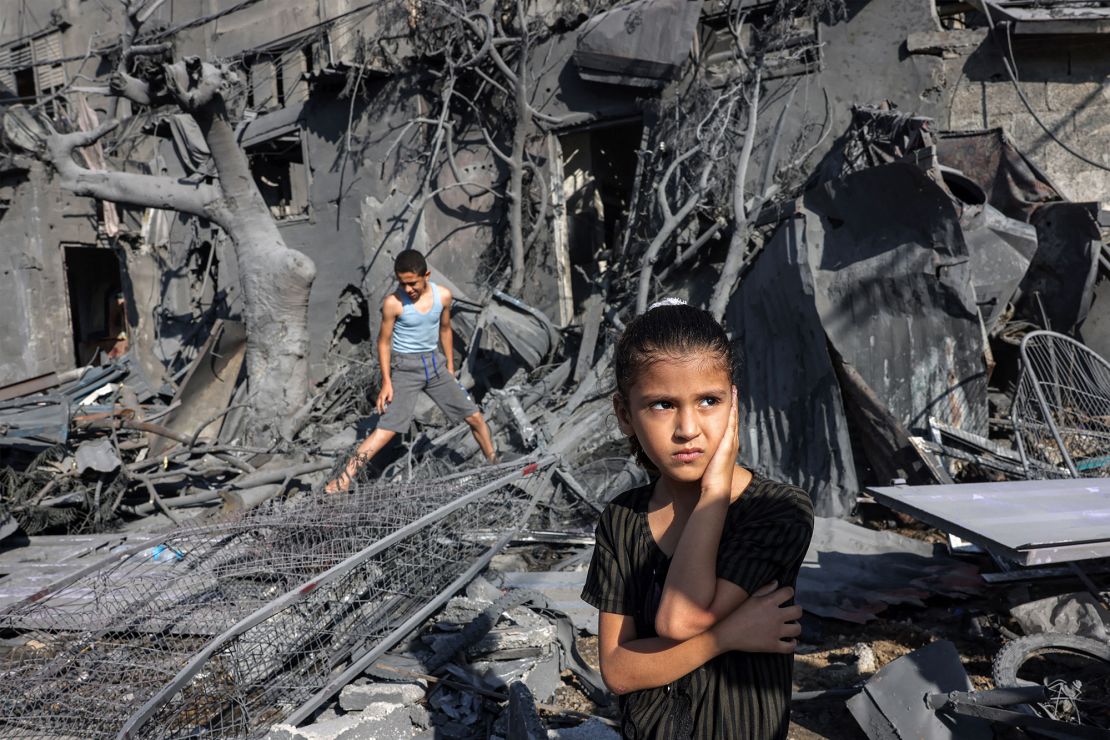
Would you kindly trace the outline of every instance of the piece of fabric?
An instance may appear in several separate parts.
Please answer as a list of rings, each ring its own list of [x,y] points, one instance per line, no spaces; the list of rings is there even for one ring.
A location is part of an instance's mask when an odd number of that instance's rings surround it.
[[[394,353],[435,353],[439,340],[439,326],[443,307],[438,285],[433,282],[428,282],[432,292],[432,306],[425,314],[419,311],[412,300],[402,291],[398,291],[402,306],[402,313],[397,319],[392,333],[391,344]]]
[[[718,657],[667,686],[631,692],[618,698],[622,737],[639,739],[714,738],[748,738],[764,740],[787,737],[793,655],[730,652]],[[813,513],[809,496],[803,490],[755,474],[744,494],[729,507],[717,559],[717,576],[732,581],[750,593],[772,580],[793,586],[813,532]],[[653,637],[655,617],[670,561],[653,539],[646,517],[653,486],[647,485],[619,495],[602,513],[596,531],[596,546],[581,598],[600,610],[634,617],[637,638]]]
[[[478,407],[467,392],[447,369],[446,359],[440,351],[425,353],[394,353],[391,358],[391,379],[394,390],[393,400],[380,420],[378,427],[398,433],[406,433],[413,418],[417,395],[422,391],[427,393],[452,423],[458,422],[478,411]]]

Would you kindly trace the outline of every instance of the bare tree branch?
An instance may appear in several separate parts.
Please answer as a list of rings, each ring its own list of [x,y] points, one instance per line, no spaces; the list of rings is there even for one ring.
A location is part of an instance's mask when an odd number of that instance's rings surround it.
[[[723,315],[743,262],[744,251],[747,244],[749,224],[747,207],[745,201],[745,185],[755,140],[759,113],[761,71],[757,69],[753,86],[748,113],[748,125],[745,135],[744,144],[737,161],[733,186],[733,231],[725,263],[719,276],[710,303],[709,311],[719,321],[723,320]]]
[[[168,177],[117,172],[95,171],[78,165],[73,156],[75,150],[93,144],[118,127],[119,121],[108,120],[92,131],[50,135],[47,139],[45,157],[59,173],[63,187],[77,194],[114,202],[146,207],[176,210],[207,218],[213,217],[209,205],[221,197],[220,189],[212,185],[194,184]]]

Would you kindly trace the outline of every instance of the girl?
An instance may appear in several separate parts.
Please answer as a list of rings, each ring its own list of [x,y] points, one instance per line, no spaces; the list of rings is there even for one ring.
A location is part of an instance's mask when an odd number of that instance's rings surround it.
[[[627,738],[719,738],[759,740],[787,737],[793,656],[802,609],[791,604],[794,583],[813,530],[810,498],[800,489],[770,480],[736,465],[739,437],[733,359],[724,329],[706,312],[674,300],[657,304],[629,324],[616,347],[614,408],[622,432],[628,436],[639,461],[655,476],[653,483],[617,496],[601,515],[583,599],[599,609],[599,653],[602,676],[618,698],[622,735]]]

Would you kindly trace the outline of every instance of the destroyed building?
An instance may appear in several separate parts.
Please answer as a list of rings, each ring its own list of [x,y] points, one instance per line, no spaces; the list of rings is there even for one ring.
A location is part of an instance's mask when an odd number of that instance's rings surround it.
[[[581,537],[605,500],[641,476],[608,416],[610,346],[622,324],[658,297],[677,294],[722,316],[741,358],[742,463],[808,490],[821,517],[849,519],[869,486],[1099,474],[1101,450],[1089,425],[1074,440],[1050,439],[1031,420],[1034,388],[1022,377],[1021,340],[1036,328],[1060,333],[1109,358],[1110,10],[1104,2],[825,0],[539,0],[517,3],[242,0],[104,2],[0,0],[0,297],[0,462],[22,470],[39,454],[58,454],[19,482],[15,520],[36,532],[64,526],[91,532],[143,515],[190,522],[194,504],[242,511],[272,499],[255,517],[335,516],[328,506],[301,501],[281,510],[276,497],[312,486],[354,440],[354,422],[366,420],[381,299],[394,288],[393,257],[410,246],[427,253],[436,279],[452,287],[463,380],[481,400],[505,446],[536,457],[561,502],[510,501],[552,525],[572,520]],[[306,264],[305,393],[266,444],[250,439],[252,327],[244,291],[252,265],[218,221],[188,211],[79,195],[51,154],[50,135],[91,137],[113,118],[121,125],[64,155],[84,169],[158,178],[201,191],[225,183],[205,126],[167,95],[144,102],[110,93],[134,80],[172,90],[173,64],[187,77],[217,66],[228,81],[229,121],[276,234]],[[274,655],[256,648],[302,615],[271,600],[361,549],[354,538],[314,564],[289,565],[296,543],[265,541],[281,583],[256,592],[214,566],[164,596],[183,600],[218,590],[226,615],[196,611],[174,630],[219,639],[187,676],[173,668],[196,647],[177,643],[163,655],[171,681],[119,710],[132,728],[158,720],[189,728],[196,714],[183,697],[217,666],[244,658],[249,678],[219,699],[261,711],[251,688],[279,674]],[[345,615],[321,609],[332,643],[317,649],[290,643],[288,651],[363,667],[377,656],[354,642],[400,637],[398,624],[427,616],[494,551],[469,541],[414,596],[360,635]],[[433,478],[466,468],[469,440],[426,403],[383,479]],[[474,507],[446,512],[440,491],[389,521],[399,529],[428,518],[482,530],[482,546],[512,539],[486,501],[523,494],[508,483],[490,490],[464,478],[455,494],[474,496]],[[824,600],[811,579],[812,613],[855,622],[908,598],[874,572],[844,598]],[[287,695],[270,697],[293,725],[306,720],[343,684],[321,670]],[[185,529],[171,543],[150,591],[215,531]],[[22,602],[44,583],[6,591],[19,629],[66,618]],[[962,593],[970,574],[951,562],[920,593]],[[369,561],[348,566],[347,580],[382,578]],[[383,512],[380,489],[368,489],[363,517]],[[359,613],[374,613],[385,595],[369,587]],[[930,555],[920,547],[898,564],[905,574]],[[223,728],[249,735],[264,726],[233,718]],[[431,528],[410,534],[412,548],[446,534]],[[111,545],[146,554],[150,543],[133,539]],[[231,633],[236,617],[259,617],[247,632]],[[145,573],[124,559],[111,573]],[[96,617],[109,627],[121,615],[109,609]],[[826,523],[829,549],[841,523]]]

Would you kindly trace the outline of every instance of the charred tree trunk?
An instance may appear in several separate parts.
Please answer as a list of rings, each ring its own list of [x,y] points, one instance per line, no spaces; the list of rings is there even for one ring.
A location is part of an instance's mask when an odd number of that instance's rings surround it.
[[[21,126],[23,146],[50,163],[61,177],[61,185],[77,194],[135,206],[173,210],[209,219],[221,227],[232,241],[238,262],[243,294],[243,316],[247,331],[247,368],[250,387],[250,405],[258,438],[293,414],[307,400],[309,385],[308,358],[308,300],[316,269],[308,256],[287,247],[256,185],[246,156],[235,137],[226,97],[238,80],[228,69],[192,58],[164,66],[166,90],[152,91],[148,84],[119,71],[112,79],[113,93],[143,103],[174,102],[195,118],[206,140],[219,177],[216,184],[198,184],[165,177],[93,170],[76,163],[74,150],[93,144],[118,126],[118,121],[107,121],[93,131],[62,135],[47,128],[24,111],[4,123],[7,130],[15,120]]]
[[[222,196],[218,203],[219,223],[234,245],[244,297],[243,311],[247,332],[247,366],[251,395],[251,407],[259,421],[277,422],[288,417],[306,401],[309,388],[308,351],[309,347],[308,302],[316,267],[309,257],[287,246],[256,185],[245,154],[235,139],[234,130],[228,119],[222,97],[217,97],[194,115],[204,135],[217,170]]]

